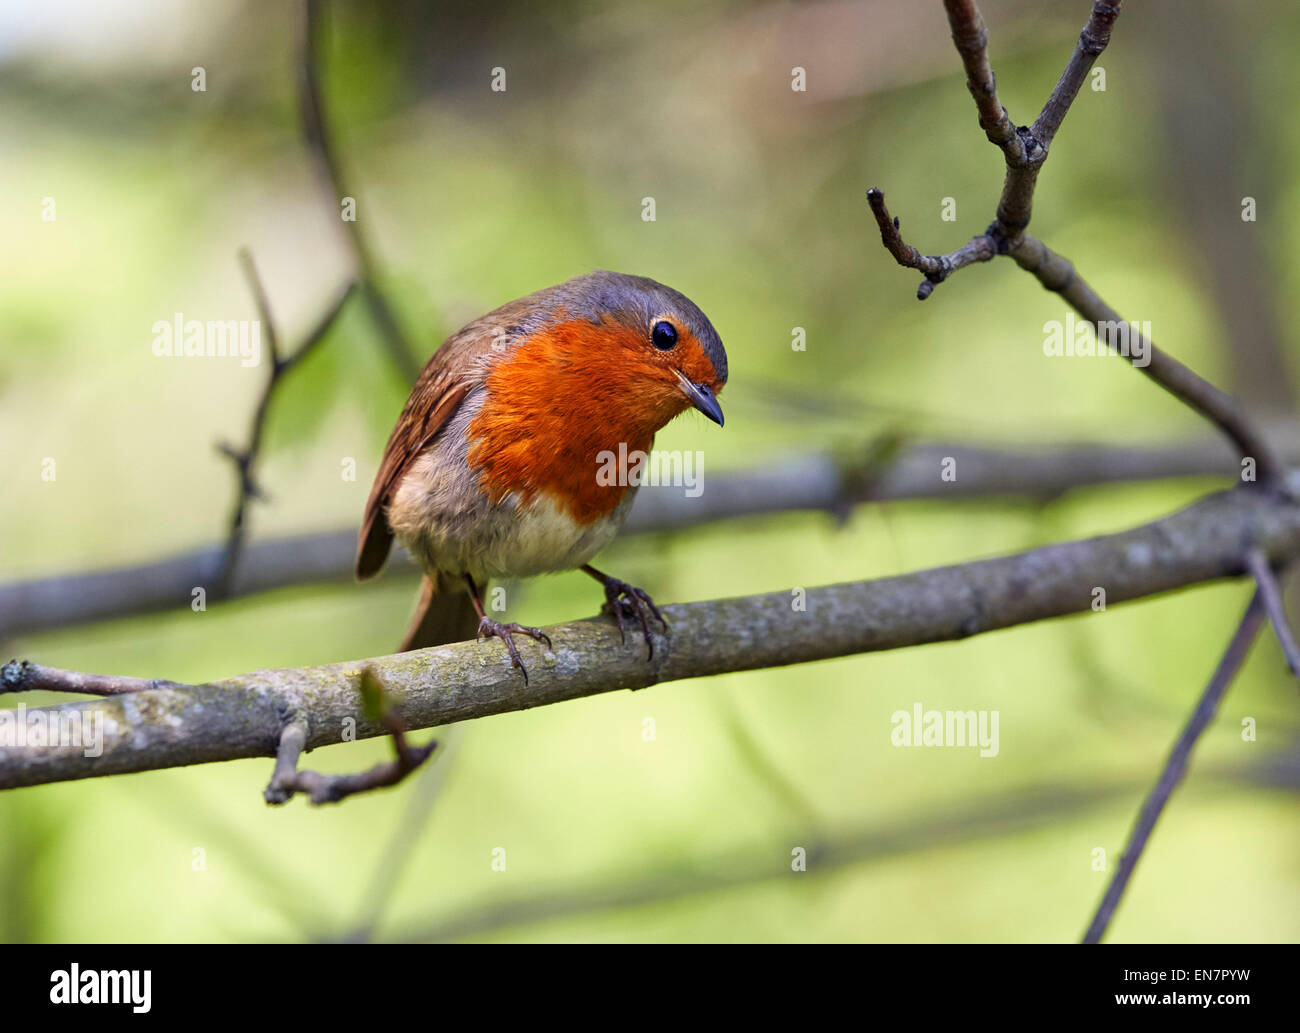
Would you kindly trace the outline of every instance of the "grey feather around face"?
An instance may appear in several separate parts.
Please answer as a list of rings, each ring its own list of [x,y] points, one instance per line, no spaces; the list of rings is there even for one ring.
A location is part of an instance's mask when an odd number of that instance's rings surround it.
[[[559,312],[597,322],[603,314],[618,313],[649,335],[653,322],[665,316],[673,316],[697,338],[715,368],[720,382],[725,383],[728,375],[727,356],[720,337],[708,318],[697,305],[681,293],[650,278],[608,271],[596,271],[537,292],[529,297],[528,316],[515,325],[519,336],[524,337],[553,321]]]

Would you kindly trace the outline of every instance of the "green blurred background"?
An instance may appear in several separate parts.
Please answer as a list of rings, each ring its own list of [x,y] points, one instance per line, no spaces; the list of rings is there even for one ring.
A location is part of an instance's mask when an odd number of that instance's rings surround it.
[[[246,761],[0,793],[0,939],[11,941],[299,940],[349,937],[507,940],[1066,941],[1079,937],[1106,882],[1136,810],[1248,600],[1237,582],[943,645],[617,693],[460,726],[435,765],[405,785],[323,809],[262,803],[270,761]],[[916,281],[882,250],[863,192],[882,186],[910,241],[930,253],[952,249],[988,224],[1002,180],[1001,155],[982,138],[938,0],[801,4],[680,1],[653,5],[341,3],[328,9],[323,85],[331,121],[387,291],[422,360],[449,331],[508,299],[596,267],[650,275],[683,290],[712,316],[732,359],[725,432],[691,415],[663,431],[659,448],[705,450],[708,471],[759,466],[803,449],[860,447],[878,434],[1011,447],[1084,440],[1133,445],[1187,439],[1204,428],[1171,398],[1115,360],[1044,358],[1042,323],[1066,317],[1062,303],[1006,261],[967,270],[918,305]],[[67,2],[0,11],[0,262],[0,582],[143,562],[222,539],[234,485],[216,440],[242,442],[265,371],[218,359],[162,360],[149,350],[155,320],[256,318],[235,253],[252,249],[284,337],[299,338],[350,271],[333,201],[324,194],[299,130],[294,76],[299,7],[287,3]],[[1126,318],[1151,321],[1155,340],[1272,420],[1294,412],[1300,125],[1290,115],[1300,14],[1293,3],[1163,0],[1126,9],[1104,58],[1106,91],[1084,89],[1054,146],[1037,193],[1033,231],[1065,253]],[[1111,931],[1111,941],[1294,941],[1300,929],[1296,783],[1262,773],[1295,748],[1300,712],[1276,644],[1263,637],[1158,829]],[[1046,503],[940,502],[859,507],[846,522],[804,513],[616,543],[601,565],[673,603],[882,576],[1123,528],[1167,513],[1217,485],[1187,480],[1081,490]],[[380,655],[398,642],[416,581],[391,573],[372,584],[299,588],[155,616],[0,639],[4,653],[72,669],[199,681],[245,671]],[[284,384],[271,413],[252,539],[355,525],[406,386],[385,357],[364,307],[353,303],[316,354]],[[1003,103],[1028,123],[1058,77],[1090,4],[984,3]],[[924,707],[1000,711],[1001,753],[891,747],[891,713]],[[509,618],[538,625],[594,613],[600,596],[587,577],[569,573],[520,586]],[[389,753],[377,740],[312,753],[318,770],[357,771]],[[1242,197],[1258,198],[1258,222],[1241,222]],[[810,850],[808,872],[789,871],[796,846]],[[807,92],[790,90],[792,67],[807,68]],[[507,91],[489,89],[493,67],[507,69]],[[1258,741],[1242,742],[1242,718],[1258,721]],[[956,199],[957,222],[940,220],[942,198]],[[193,67],[206,69],[207,92],[190,90]],[[807,351],[791,350],[792,327],[806,328]],[[340,479],[343,457],[357,458],[357,480]],[[57,458],[57,481],[41,480],[43,458]]]

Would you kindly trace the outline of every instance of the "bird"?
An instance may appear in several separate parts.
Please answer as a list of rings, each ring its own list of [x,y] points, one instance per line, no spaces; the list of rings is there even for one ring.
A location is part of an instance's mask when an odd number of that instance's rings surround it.
[[[636,477],[597,477],[608,455],[649,454],[657,430],[692,407],[721,427],[725,421],[717,397],[728,379],[727,356],[720,337],[702,310],[685,295],[650,278],[598,270],[514,300],[456,330],[437,348],[421,371],[385,448],[364,512],[354,570],[362,582],[380,572],[396,538],[423,570],[420,594],[400,652],[469,639],[500,639],[526,684],[529,676],[513,636],[522,635],[553,648],[541,629],[492,619],[483,607],[487,583],[579,568],[602,584],[608,610],[626,643],[625,618],[638,621],[652,659],[651,616],[667,632],[667,622],[648,592],[590,566],[590,560],[615,537],[628,515],[637,488]]]

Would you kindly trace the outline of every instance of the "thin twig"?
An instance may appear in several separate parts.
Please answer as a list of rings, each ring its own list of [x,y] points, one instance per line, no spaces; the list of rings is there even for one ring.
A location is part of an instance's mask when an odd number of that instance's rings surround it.
[[[1170,753],[1158,781],[1144,802],[1115,874],[1083,940],[1087,944],[1099,943],[1104,935],[1154,828],[1174,790],[1184,777],[1194,748],[1200,736],[1213,720],[1224,694],[1245,661],[1265,616],[1261,593],[1257,591],[1251,601],[1197,706]]]
[[[901,266],[917,269],[926,276],[917,289],[917,300],[924,300],[930,296],[934,288],[952,273],[969,264],[992,260],[997,254],[997,244],[993,237],[986,234],[977,235],[956,251],[940,256],[924,256],[914,247],[906,243],[901,236],[899,219],[891,216],[886,206],[883,192],[875,187],[867,192],[868,201],[879,227],[883,244]]]
[[[1032,137],[1044,151],[1048,149],[1096,60],[1109,44],[1112,28],[1120,12],[1122,0],[1096,0],[1088,21],[1081,32],[1074,51],[1064,71],[1030,130]]]
[[[250,501],[265,498],[254,473],[261,447],[266,419],[272,397],[285,376],[321,343],[337,319],[356,286],[354,282],[348,284],[324,312],[299,346],[287,356],[283,354],[266,293],[250,252],[241,248],[239,258],[257,305],[269,356],[268,375],[254,411],[247,444],[241,449],[227,442],[218,443],[217,449],[233,462],[238,480],[238,489],[231,513],[222,561],[213,581],[213,593],[221,597],[229,596],[246,537],[246,517]]]
[[[1016,127],[997,97],[995,79],[987,55],[988,32],[975,0],[944,0],[953,40],[968,75],[968,87],[976,102],[980,125],[988,137],[1003,153],[1006,171],[996,219],[988,231],[998,241],[1013,235],[1028,222],[1036,178],[1047,153],[1026,129]]]
[[[1254,459],[1256,476],[1261,483],[1279,486],[1283,482],[1285,467],[1267,440],[1250,419],[1237,399],[1216,387],[1135,331],[1131,331],[1129,355],[1144,355],[1146,364],[1134,362],[1134,366],[1184,403],[1218,427],[1232,441],[1242,458]],[[1058,294],[1078,313],[1095,326],[1129,326],[1078,273],[1070,260],[1056,253],[1030,234],[1024,234],[1010,255],[1021,268],[1031,273],[1047,289]]]
[[[407,383],[414,383],[419,373],[419,366],[386,296],[380,288],[378,275],[369,245],[358,219],[343,219],[338,208],[345,196],[356,200],[356,192],[346,188],[344,171],[326,118],[320,81],[322,21],[322,0],[303,0],[299,57],[299,87],[300,119],[306,142],[315,158],[321,179],[332,198],[332,216],[339,220],[367,306],[379,332],[379,337],[392,363]]]
[[[177,683],[160,679],[144,679],[131,677],[66,671],[25,660],[11,660],[0,667],[0,694],[39,691],[74,693],[102,696],[110,696],[154,690],[185,687]]]
[[[1266,555],[1259,549],[1251,549],[1247,555],[1247,566],[1257,585],[1265,608],[1284,656],[1293,675],[1300,677],[1300,649],[1295,640],[1288,621],[1281,591],[1273,570]]]
[[[411,746],[406,737],[406,727],[395,708],[387,703],[377,675],[368,665],[361,673],[360,690],[369,710],[376,708],[381,711],[370,715],[391,735],[396,759],[375,766],[361,773],[330,775],[299,769],[298,762],[308,740],[308,725],[302,717],[290,720],[281,731],[272,778],[263,793],[268,804],[278,805],[286,803],[297,793],[305,793],[314,805],[338,802],[354,794],[391,786],[400,782],[424,763],[437,747],[437,740],[432,740],[424,747]]]
[[[944,0],[954,44],[961,58],[968,77],[968,87],[979,111],[979,123],[991,142],[1003,149],[1009,164],[1024,162],[1024,147],[1014,125],[997,96],[996,81],[987,57],[988,32],[981,14],[974,0]]]

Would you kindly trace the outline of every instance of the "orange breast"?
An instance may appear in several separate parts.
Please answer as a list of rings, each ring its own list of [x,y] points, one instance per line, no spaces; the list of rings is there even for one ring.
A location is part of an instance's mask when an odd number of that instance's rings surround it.
[[[627,484],[601,484],[597,478],[602,451],[618,454],[620,442],[630,451],[650,451],[656,431],[666,422],[662,400],[653,383],[638,375],[637,351],[645,346],[640,332],[610,320],[599,325],[580,319],[556,324],[527,338],[494,366],[486,379],[487,398],[469,428],[469,464],[478,472],[480,485],[495,504],[513,494],[524,504],[545,493],[580,525],[588,525],[613,512],[627,493]]]

